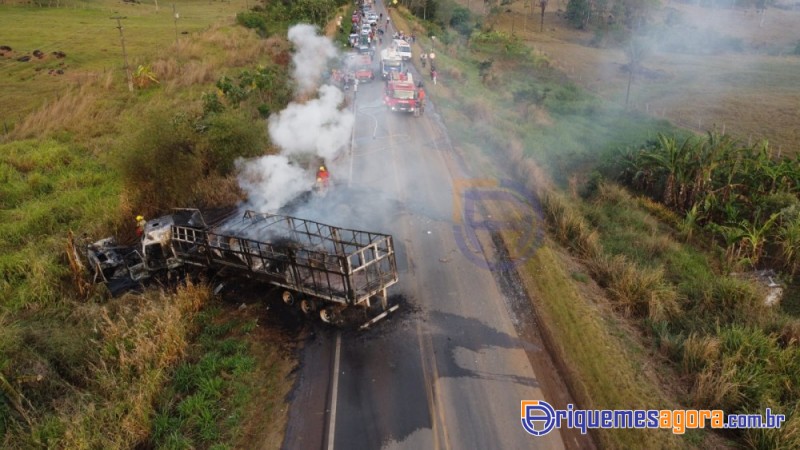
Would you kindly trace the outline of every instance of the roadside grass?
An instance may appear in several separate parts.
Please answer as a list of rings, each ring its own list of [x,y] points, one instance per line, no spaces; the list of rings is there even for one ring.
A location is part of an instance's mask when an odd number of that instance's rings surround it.
[[[292,366],[280,354],[281,348],[277,342],[266,343],[264,333],[259,329],[257,309],[243,312],[216,305],[200,313],[197,323],[200,332],[186,359],[172,370],[171,381],[165,390],[160,394],[149,444],[157,448],[239,448],[252,446],[255,438],[266,445],[262,448],[279,448],[281,441],[265,430],[275,431],[274,423],[281,423],[286,410],[284,400],[291,386],[286,377]],[[268,354],[256,357],[263,350]]]
[[[80,237],[84,233],[92,236],[110,228],[117,212],[120,187],[117,177],[87,151],[76,145],[51,139],[43,141],[25,140],[0,145],[0,248],[4,249],[0,257],[0,307],[7,312],[16,312],[23,308],[38,309],[59,303],[63,297],[68,297],[70,273],[63,254],[67,231],[72,230]]]
[[[567,270],[567,257],[546,242],[526,263],[525,283],[539,301],[535,302],[537,315],[546,323],[559,358],[572,370],[569,384],[584,409],[675,409],[680,407],[657,386],[661,382],[669,382],[666,378],[659,379],[657,369],[647,358],[648,350],[634,337],[630,337],[631,331],[609,310],[587,298],[591,294],[589,289],[576,284]],[[681,438],[666,430],[604,430],[596,434],[602,448],[682,448],[688,445],[683,439],[697,439],[693,436]]]
[[[189,283],[170,295],[155,290],[143,295],[129,295],[107,305],[73,303],[56,314],[51,307],[48,318],[38,317],[36,321],[17,320],[14,324],[20,337],[3,350],[4,372],[14,381],[15,395],[22,400],[31,425],[29,430],[4,414],[3,448],[30,448],[36,446],[64,448],[131,448],[143,442],[148,436],[154,401],[166,380],[167,369],[185,354],[194,315],[211,298],[210,290],[204,286]]]

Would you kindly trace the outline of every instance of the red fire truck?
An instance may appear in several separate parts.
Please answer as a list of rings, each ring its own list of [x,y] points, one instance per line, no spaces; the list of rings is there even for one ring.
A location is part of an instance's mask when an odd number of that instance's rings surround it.
[[[418,90],[413,81],[411,74],[395,73],[386,82],[386,86],[384,94],[384,103],[390,111],[410,112],[418,115],[420,111],[419,95]]]

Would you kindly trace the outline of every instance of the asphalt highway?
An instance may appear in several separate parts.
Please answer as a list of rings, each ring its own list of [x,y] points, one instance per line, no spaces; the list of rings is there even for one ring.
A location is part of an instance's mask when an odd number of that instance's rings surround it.
[[[468,196],[468,191],[492,193],[492,181],[472,179],[465,171],[436,112],[435,104],[430,104],[422,117],[388,111],[382,102],[383,83],[378,76],[375,82],[360,84],[352,107],[357,119],[350,152],[334,165],[332,202],[338,200],[349,221],[363,225],[358,228],[392,233],[397,250],[400,282],[390,290],[390,303],[401,305],[399,310],[367,331],[337,330],[318,324],[303,346],[297,386],[292,396],[284,448],[289,449],[553,449],[566,447],[558,429],[543,437],[533,437],[524,431],[520,423],[520,400],[570,401],[567,393],[536,334],[534,317],[511,272],[495,264],[503,258],[487,232],[471,230],[471,224],[485,224],[492,220],[481,207],[471,207],[470,199],[495,201],[503,195]],[[566,448],[582,448],[591,443],[568,438]],[[426,79],[429,92],[436,88]],[[496,189],[501,194],[508,194],[508,189]]]

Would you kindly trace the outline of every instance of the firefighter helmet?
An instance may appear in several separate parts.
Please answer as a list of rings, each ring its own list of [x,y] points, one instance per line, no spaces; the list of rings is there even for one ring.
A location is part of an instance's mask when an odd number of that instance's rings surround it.
[[[144,220],[144,217],[142,215],[138,215],[137,217],[136,215],[136,221],[140,221]]]

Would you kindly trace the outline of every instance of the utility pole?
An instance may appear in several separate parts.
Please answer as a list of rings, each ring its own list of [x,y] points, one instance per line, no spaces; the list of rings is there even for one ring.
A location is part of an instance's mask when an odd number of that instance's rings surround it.
[[[541,13],[540,32],[540,33],[543,32],[543,28],[545,11],[546,8],[548,3],[548,0],[540,0]]]
[[[133,93],[133,84],[125,46],[125,41],[124,37],[123,28],[121,24],[121,19],[126,19],[126,17],[120,16],[111,17],[112,20],[116,20],[118,25],[116,28],[120,31],[121,43],[122,48],[125,67],[127,82],[129,91]]]
[[[179,14],[176,10],[176,6],[173,2],[173,13],[175,28],[175,36],[176,46],[178,42],[178,33],[177,22],[179,18]]]

